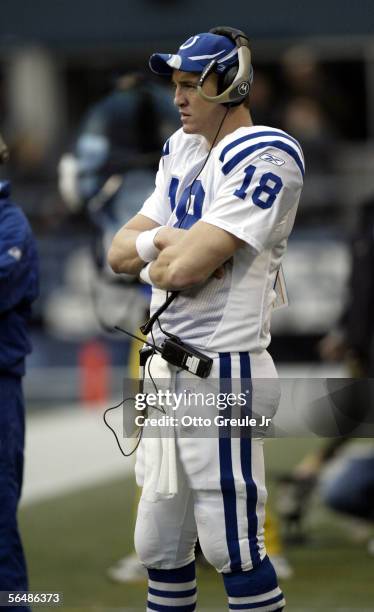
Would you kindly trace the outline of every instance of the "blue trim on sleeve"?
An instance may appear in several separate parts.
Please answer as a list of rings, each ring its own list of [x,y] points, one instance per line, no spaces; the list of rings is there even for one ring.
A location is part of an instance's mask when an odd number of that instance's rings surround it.
[[[231,142],[222,149],[219,159],[223,162],[227,152],[228,152],[233,148],[244,142],[258,138],[264,136],[276,136],[284,138],[294,143],[299,149],[302,155],[302,149],[298,141],[289,135],[288,134],[273,130],[264,131],[244,136]]]
[[[240,151],[235,155],[227,162],[222,166],[222,172],[226,175],[237,165],[246,157],[255,151],[265,148],[276,148],[281,150],[285,152],[292,157],[299,168],[303,178],[305,173],[303,163],[300,157],[296,151],[292,147],[285,143],[279,140],[273,140],[275,141],[261,142],[246,148]]]

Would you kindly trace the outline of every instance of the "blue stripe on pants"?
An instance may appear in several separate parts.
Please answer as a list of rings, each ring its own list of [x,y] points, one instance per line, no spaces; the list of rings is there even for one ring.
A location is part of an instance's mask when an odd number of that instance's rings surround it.
[[[257,488],[252,476],[252,454],[251,427],[241,429],[240,452],[242,473],[246,485],[247,505],[248,534],[250,554],[253,567],[257,567],[261,562],[258,546],[257,534],[258,526],[258,521],[256,512],[257,498]],[[241,391],[248,398],[246,405],[242,407],[242,416],[252,417],[252,393],[250,355],[246,352],[240,352],[240,363]],[[248,396],[247,389],[250,392]]]
[[[230,557],[230,565],[231,571],[236,571],[241,569],[241,559],[239,543],[236,502],[236,493],[234,481],[232,462],[231,437],[231,426],[220,428],[219,447],[220,473],[221,477],[220,482],[223,498],[225,522],[227,544]],[[220,393],[231,393],[231,358],[230,353],[219,353],[220,365]],[[231,407],[228,406],[225,411],[225,416],[231,418]]]

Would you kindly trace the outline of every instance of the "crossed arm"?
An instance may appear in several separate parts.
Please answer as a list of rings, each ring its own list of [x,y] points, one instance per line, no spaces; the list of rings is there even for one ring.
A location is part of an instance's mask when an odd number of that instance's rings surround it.
[[[211,276],[242,246],[243,242],[231,234],[215,226],[199,220],[188,230],[166,227],[161,228],[154,238],[155,246],[161,251],[156,259],[150,266],[150,277],[154,285],[164,290],[182,290],[203,283]],[[108,256],[108,261],[114,272],[138,275],[145,263],[139,256],[136,249],[136,238],[141,232],[155,228],[158,224],[143,215],[138,214],[125,225],[114,237]]]

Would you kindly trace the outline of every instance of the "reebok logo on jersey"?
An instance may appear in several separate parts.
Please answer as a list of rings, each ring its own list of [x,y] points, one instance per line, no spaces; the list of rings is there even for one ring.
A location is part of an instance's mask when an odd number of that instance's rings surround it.
[[[285,164],[285,160],[268,153],[264,153],[258,157],[264,161],[266,161],[275,165],[280,166]]]
[[[19,261],[20,260],[22,256],[22,252],[20,248],[16,246],[12,246],[8,251],[8,254],[12,257],[17,261]]]

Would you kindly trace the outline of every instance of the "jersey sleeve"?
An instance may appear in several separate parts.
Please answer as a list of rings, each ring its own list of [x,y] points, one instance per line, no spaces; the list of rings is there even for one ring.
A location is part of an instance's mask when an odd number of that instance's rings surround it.
[[[22,301],[32,302],[36,297],[38,292],[37,267],[37,256],[34,241],[28,224],[21,211],[16,206],[9,206],[6,215],[2,218],[0,236],[0,315],[14,307]]]
[[[271,247],[290,234],[292,227],[303,183],[303,171],[293,159],[287,160],[281,165],[276,165],[259,157],[249,163],[248,159],[242,161],[233,168],[228,170],[226,177],[220,165],[220,172],[225,176],[219,178],[220,182],[215,199],[201,220],[221,228],[241,239],[258,252]],[[274,151],[274,158],[279,161],[278,153]],[[267,155],[272,156],[272,151],[268,148]]]
[[[142,207],[139,211],[139,213],[162,225],[166,224],[170,216],[170,210],[165,204],[165,183],[166,167],[168,163],[168,157],[170,153],[170,142],[168,139],[163,148],[162,155],[160,160],[155,182],[155,188],[153,192],[145,201]]]

